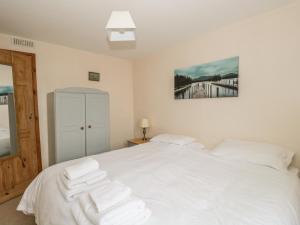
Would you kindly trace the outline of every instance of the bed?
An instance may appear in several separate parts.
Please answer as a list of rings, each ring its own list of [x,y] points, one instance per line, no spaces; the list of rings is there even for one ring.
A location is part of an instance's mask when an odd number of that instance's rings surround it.
[[[300,183],[297,175],[298,171],[295,167],[284,172],[250,163],[229,160],[212,155],[206,150],[197,147],[196,143],[183,146],[172,144],[151,142],[144,144],[93,156],[100,164],[100,167],[107,171],[110,177],[118,180],[131,187],[135,195],[143,199],[152,212],[152,216],[144,225],[287,225],[300,225]],[[79,159],[55,165],[46,169],[38,175],[25,192],[17,209],[27,214],[34,214],[38,225],[77,225],[70,210],[73,203],[66,202],[59,191],[55,181],[58,174],[64,167],[71,165],[83,159]]]

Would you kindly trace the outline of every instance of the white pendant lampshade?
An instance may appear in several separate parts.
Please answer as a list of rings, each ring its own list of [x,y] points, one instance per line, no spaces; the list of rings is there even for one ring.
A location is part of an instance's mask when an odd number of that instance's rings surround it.
[[[141,119],[140,123],[140,127],[143,128],[149,128],[150,127],[150,123],[148,119],[144,118],[142,119]]]
[[[106,29],[108,33],[108,37],[110,41],[114,42],[115,41],[135,41],[135,31],[136,27],[134,22],[129,12],[130,11],[113,11],[111,14],[110,18],[106,26]]]

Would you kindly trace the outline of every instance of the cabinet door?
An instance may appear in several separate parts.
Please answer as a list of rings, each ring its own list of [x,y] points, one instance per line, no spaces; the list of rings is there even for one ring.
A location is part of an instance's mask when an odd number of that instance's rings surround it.
[[[55,105],[56,137],[56,155],[55,153],[56,162],[60,162],[64,161],[78,158],[82,157],[86,155],[85,150],[85,94],[69,93],[55,93]]]
[[[109,121],[109,112],[108,95],[104,94],[86,94],[86,125],[87,129],[86,134],[87,134],[86,139],[87,155],[92,155],[101,153],[109,150],[109,125],[108,127]]]

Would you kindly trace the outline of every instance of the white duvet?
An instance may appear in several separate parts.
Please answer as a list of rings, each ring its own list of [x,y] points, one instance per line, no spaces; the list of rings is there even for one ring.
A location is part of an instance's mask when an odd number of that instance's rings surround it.
[[[170,144],[154,143],[146,144],[93,156],[100,163],[100,167],[107,171],[110,177],[118,180],[131,187],[134,194],[144,200],[148,208],[152,211],[152,215],[145,225],[300,225],[300,184],[296,171],[281,172],[273,169],[252,164],[224,160],[211,155],[206,151],[190,147],[182,147]],[[77,161],[69,161],[46,169],[35,179],[25,192],[18,208],[28,214],[35,214],[37,225],[76,225],[71,212],[71,203],[65,201],[57,188],[56,177],[61,169]]]

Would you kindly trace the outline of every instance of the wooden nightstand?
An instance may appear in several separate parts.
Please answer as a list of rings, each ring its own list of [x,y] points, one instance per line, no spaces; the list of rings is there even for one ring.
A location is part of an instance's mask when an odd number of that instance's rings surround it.
[[[143,138],[137,138],[129,140],[128,141],[128,147],[129,147],[141,144],[148,143],[150,139],[144,140],[141,139]]]

